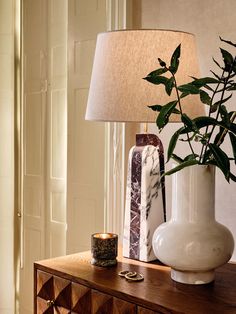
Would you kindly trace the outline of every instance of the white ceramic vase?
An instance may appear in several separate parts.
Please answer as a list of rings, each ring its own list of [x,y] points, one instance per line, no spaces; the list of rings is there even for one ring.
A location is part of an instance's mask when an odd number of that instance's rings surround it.
[[[159,226],[156,230],[153,236],[153,246],[154,252],[158,259],[165,264],[171,267],[171,278],[178,282],[190,284],[205,284],[214,280],[214,269],[226,263],[231,258],[234,247],[234,241],[231,232],[224,226],[215,220],[215,166],[194,165],[183,169],[172,176],[172,213],[170,221]]]

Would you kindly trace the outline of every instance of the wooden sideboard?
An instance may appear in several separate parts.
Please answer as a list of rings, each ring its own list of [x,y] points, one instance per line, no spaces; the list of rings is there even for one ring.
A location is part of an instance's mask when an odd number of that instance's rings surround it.
[[[119,256],[117,266],[109,268],[103,268],[94,266],[90,264],[90,252],[86,252],[42,261],[34,263],[34,313],[40,314],[44,313],[49,314],[74,314],[72,313],[89,314],[93,313],[100,314],[144,314],[165,313],[208,314],[223,314],[232,313],[236,314],[236,265],[232,264],[228,264],[220,268],[216,272],[216,277],[214,282],[210,284],[201,286],[195,286],[180,284],[175,282],[170,279],[170,268],[156,263],[144,263],[120,257]],[[129,282],[125,279],[118,276],[118,272],[122,270],[127,270],[139,272],[144,275],[144,281],[140,282]]]

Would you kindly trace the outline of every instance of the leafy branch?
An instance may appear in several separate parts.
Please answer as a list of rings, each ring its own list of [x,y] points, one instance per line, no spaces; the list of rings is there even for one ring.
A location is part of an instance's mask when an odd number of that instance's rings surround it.
[[[176,94],[176,99],[171,101],[166,104],[157,104],[148,106],[158,113],[156,121],[157,126],[160,132],[169,122],[172,115],[174,114],[179,116],[183,126],[176,131],[172,136],[170,140],[167,155],[167,161],[172,157],[179,165],[165,174],[168,175],[194,164],[212,164],[218,167],[223,173],[227,181],[231,180],[236,181],[236,177],[230,172],[230,160],[236,162],[236,125],[234,121],[236,117],[236,112],[227,110],[226,104],[232,96],[232,92],[236,89],[236,57],[234,57],[227,50],[220,48],[223,64],[223,66],[213,58],[214,62],[220,70],[220,75],[212,71],[213,77],[193,78],[191,82],[178,86],[176,78],[176,74],[179,68],[181,52],[181,43],[175,50],[172,55],[169,67],[166,62],[158,58],[160,66],[161,67],[149,73],[144,79],[153,84],[158,85],[163,85],[168,96],[171,96],[173,89]],[[208,115],[191,119],[183,110],[182,99],[190,95],[194,95],[199,98],[202,103],[208,106]],[[187,142],[191,152],[184,159],[174,153],[178,140]],[[228,135],[232,147],[233,157],[229,157],[220,146],[224,141]],[[199,142],[201,145],[198,153],[194,152],[192,141]],[[236,48],[236,44],[233,43],[220,37],[221,41]],[[182,138],[186,135],[186,139]]]

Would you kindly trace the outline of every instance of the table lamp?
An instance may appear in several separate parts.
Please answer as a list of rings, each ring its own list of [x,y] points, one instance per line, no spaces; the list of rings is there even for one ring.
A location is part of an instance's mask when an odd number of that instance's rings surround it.
[[[180,63],[176,78],[178,85],[191,81],[191,77],[199,77],[199,69],[194,35],[185,32],[166,30],[122,30],[98,34],[88,100],[85,120],[121,122],[155,122],[158,114],[147,107],[148,105],[163,104],[172,101],[163,89],[163,86],[150,84],[142,79],[159,66],[158,58],[169,62],[175,48],[181,43],[181,52]],[[154,134],[145,133],[136,135],[136,146],[131,148],[129,155],[123,242],[123,256],[147,262],[156,259],[152,249],[152,235],[157,226],[165,221],[165,193],[164,178],[160,179],[160,175],[164,170],[164,154],[161,140]],[[196,95],[182,101],[182,110],[191,118],[204,114],[204,108]],[[174,122],[180,122],[178,115],[172,114],[170,120]]]

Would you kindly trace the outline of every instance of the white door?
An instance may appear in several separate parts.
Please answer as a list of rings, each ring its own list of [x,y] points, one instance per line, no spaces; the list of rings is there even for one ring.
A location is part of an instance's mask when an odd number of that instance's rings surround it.
[[[38,260],[65,254],[66,250],[66,159],[67,146],[66,144],[67,96],[66,86],[67,82],[67,0],[39,0],[35,1],[23,0],[23,7],[23,79],[23,110],[22,115],[23,137],[22,157],[23,163],[22,168],[22,224],[20,287],[20,314],[26,314],[33,313],[33,263]]]
[[[35,1],[25,0],[23,3],[23,67],[24,79],[23,84],[24,88],[23,93],[23,191],[22,226],[23,224],[21,247],[20,295],[20,313],[25,314],[32,313],[33,305],[33,262],[45,256],[45,154],[45,115],[47,94],[46,96],[45,82],[47,78],[47,67],[46,63],[47,43],[46,15],[47,11],[47,0],[41,0]]]

